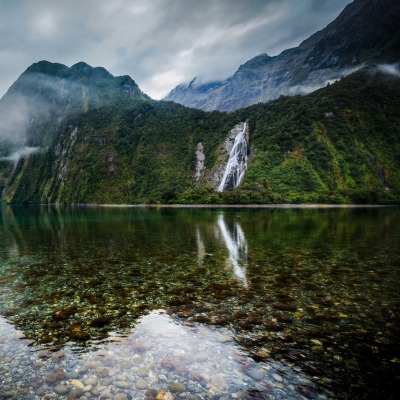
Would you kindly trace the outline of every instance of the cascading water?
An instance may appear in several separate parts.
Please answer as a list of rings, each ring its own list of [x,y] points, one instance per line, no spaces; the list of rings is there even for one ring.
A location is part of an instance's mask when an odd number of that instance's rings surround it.
[[[240,183],[242,179],[247,168],[248,160],[247,150],[246,129],[247,125],[245,121],[243,124],[243,129],[236,135],[233,147],[232,147],[226,167],[221,181],[218,187],[217,191],[222,192],[227,189],[232,188],[236,188]]]

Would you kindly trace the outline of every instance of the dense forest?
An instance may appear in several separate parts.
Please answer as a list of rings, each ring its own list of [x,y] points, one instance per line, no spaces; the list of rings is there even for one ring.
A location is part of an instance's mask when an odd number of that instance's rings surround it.
[[[12,163],[4,160],[0,163],[0,175],[3,188],[3,201],[13,203],[115,203],[120,204],[155,203],[257,204],[262,203],[397,203],[400,199],[400,80],[392,75],[382,73],[376,68],[369,68],[358,72],[306,96],[282,97],[269,103],[255,105],[231,113],[209,112],[188,108],[171,102],[149,100],[143,97],[113,96],[84,110],[70,112],[49,137],[46,132],[53,129],[51,117],[40,130],[50,138],[43,150]],[[216,183],[211,178],[212,172],[227,161],[228,155],[223,152],[223,143],[235,125],[246,120],[249,127],[249,165],[240,187],[220,193],[216,191]],[[196,147],[200,142],[204,147],[204,172],[198,182],[193,181],[196,168]]]

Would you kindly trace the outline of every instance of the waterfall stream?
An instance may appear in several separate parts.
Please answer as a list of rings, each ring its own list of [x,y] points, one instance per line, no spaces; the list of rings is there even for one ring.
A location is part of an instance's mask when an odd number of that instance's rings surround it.
[[[245,121],[243,124],[243,129],[236,135],[235,140],[228,159],[222,179],[218,187],[217,191],[222,192],[227,189],[232,188],[236,188],[240,183],[242,179],[247,168],[248,160],[247,150],[246,129],[247,125]]]

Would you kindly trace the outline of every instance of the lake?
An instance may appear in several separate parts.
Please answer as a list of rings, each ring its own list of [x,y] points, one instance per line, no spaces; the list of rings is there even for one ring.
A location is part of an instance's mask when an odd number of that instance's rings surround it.
[[[102,207],[2,206],[0,217],[0,398],[35,399],[218,399],[398,399],[400,387],[400,210],[394,207],[382,208],[108,208]]]

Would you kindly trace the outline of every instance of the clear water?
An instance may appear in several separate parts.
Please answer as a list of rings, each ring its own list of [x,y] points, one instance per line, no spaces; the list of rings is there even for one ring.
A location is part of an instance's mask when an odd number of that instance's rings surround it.
[[[131,399],[215,398],[318,399],[332,398],[355,399],[397,399],[400,387],[400,290],[400,210],[395,208],[345,209],[303,209],[89,208],[36,207],[0,208],[0,398],[35,399]]]

